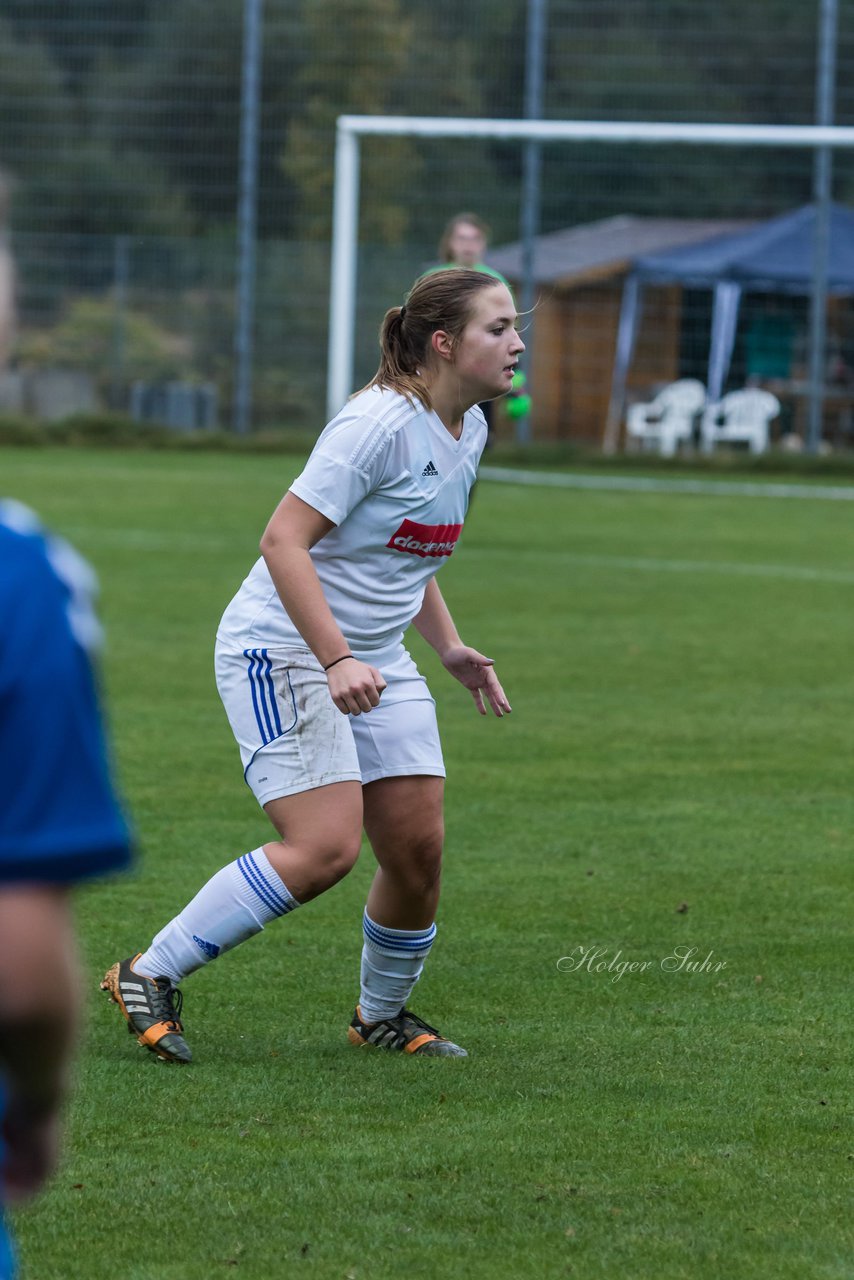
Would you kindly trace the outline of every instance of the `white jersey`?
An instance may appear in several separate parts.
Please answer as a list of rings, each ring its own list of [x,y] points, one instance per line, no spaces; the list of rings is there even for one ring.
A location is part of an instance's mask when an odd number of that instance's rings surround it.
[[[465,414],[460,439],[456,441],[435,413],[393,391],[372,388],[354,397],[323,431],[300,475],[289,490],[336,525],[310,552],[327,601],[352,651],[361,656],[385,651],[399,644],[406,628],[420,610],[427,583],[456,548],[487,434],[483,415],[476,406]],[[282,605],[264,560],[260,557],[225,612],[217,635],[222,642],[239,647],[304,647],[304,642]]]

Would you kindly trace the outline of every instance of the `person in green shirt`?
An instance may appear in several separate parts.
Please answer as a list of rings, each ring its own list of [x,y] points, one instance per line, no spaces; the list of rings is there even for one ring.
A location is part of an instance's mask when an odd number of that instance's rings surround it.
[[[441,264],[432,270],[437,270],[454,266],[477,270],[491,275],[503,283],[508,284],[500,272],[489,266],[483,261],[487,248],[489,236],[489,229],[486,223],[473,213],[461,213],[454,216],[446,226],[439,243],[438,254]]]
[[[490,227],[475,213],[464,212],[456,215],[447,223],[438,246],[439,263],[425,274],[456,267],[471,269],[490,275],[509,287],[507,280],[495,269],[484,263],[483,259],[487,250]],[[492,443],[494,427],[491,402],[484,402],[480,406],[486,420],[488,436],[487,445]]]

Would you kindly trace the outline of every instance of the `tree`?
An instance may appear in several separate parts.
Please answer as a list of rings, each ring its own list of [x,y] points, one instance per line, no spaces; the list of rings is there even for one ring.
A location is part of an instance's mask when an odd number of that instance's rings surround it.
[[[156,0],[145,28],[145,38],[140,56],[118,68],[100,84],[102,99],[115,105],[105,121],[117,150],[141,145],[182,195],[197,232],[234,225],[237,205],[243,41],[243,3],[236,0]],[[294,20],[292,0],[265,0],[262,79],[261,162],[259,224],[270,233],[289,235],[292,194],[278,165],[302,51],[299,22]]]
[[[122,232],[177,234],[188,227],[180,193],[168,187],[156,163],[128,147],[114,147],[106,124],[108,113],[87,109],[88,79],[76,93],[69,88],[66,76],[44,43],[16,37],[13,24],[0,22],[0,94],[4,103],[3,128],[0,138],[0,161],[13,177],[13,225],[30,233],[111,234]]]
[[[19,40],[10,22],[0,20],[0,100],[3,106],[3,127],[0,133],[0,160],[19,183],[52,161],[55,150],[69,148],[73,137],[73,112],[71,98],[64,86],[62,76],[44,45],[37,41]]]
[[[412,20],[404,15],[399,0],[303,0],[306,58],[296,80],[297,100],[304,104],[291,121],[281,164],[298,192],[297,234],[306,238],[328,238],[331,228],[335,120],[340,113],[377,114],[390,112],[395,106],[395,87],[406,67],[412,39]],[[372,197],[364,226],[365,236],[391,244],[399,242],[406,230],[405,204],[400,193],[418,178],[418,154],[409,139],[384,139],[381,147],[366,147],[362,180]]]

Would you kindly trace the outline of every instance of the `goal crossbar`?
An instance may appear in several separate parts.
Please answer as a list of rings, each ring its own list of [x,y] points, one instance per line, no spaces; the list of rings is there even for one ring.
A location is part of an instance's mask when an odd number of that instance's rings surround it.
[[[748,146],[806,149],[854,148],[854,127],[803,125],[747,125],[671,122],[549,121],[387,116],[343,115],[337,118],[328,348],[327,414],[334,417],[353,389],[354,337],[356,300],[361,137],[397,137],[493,139],[543,143],[574,142]]]

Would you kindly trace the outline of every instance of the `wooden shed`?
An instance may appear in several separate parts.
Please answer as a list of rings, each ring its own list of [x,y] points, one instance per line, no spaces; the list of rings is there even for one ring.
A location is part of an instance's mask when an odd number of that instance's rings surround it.
[[[534,271],[537,299],[533,320],[530,384],[533,398],[532,427],[536,440],[567,440],[595,447],[601,447],[609,402],[623,283],[636,256],[692,244],[745,228],[745,222],[644,217],[624,215],[539,236],[535,245]],[[655,386],[679,378],[683,327],[681,285],[648,290],[628,385],[629,397],[642,398]],[[491,249],[487,259],[518,291],[522,274],[522,245],[518,242]]]

